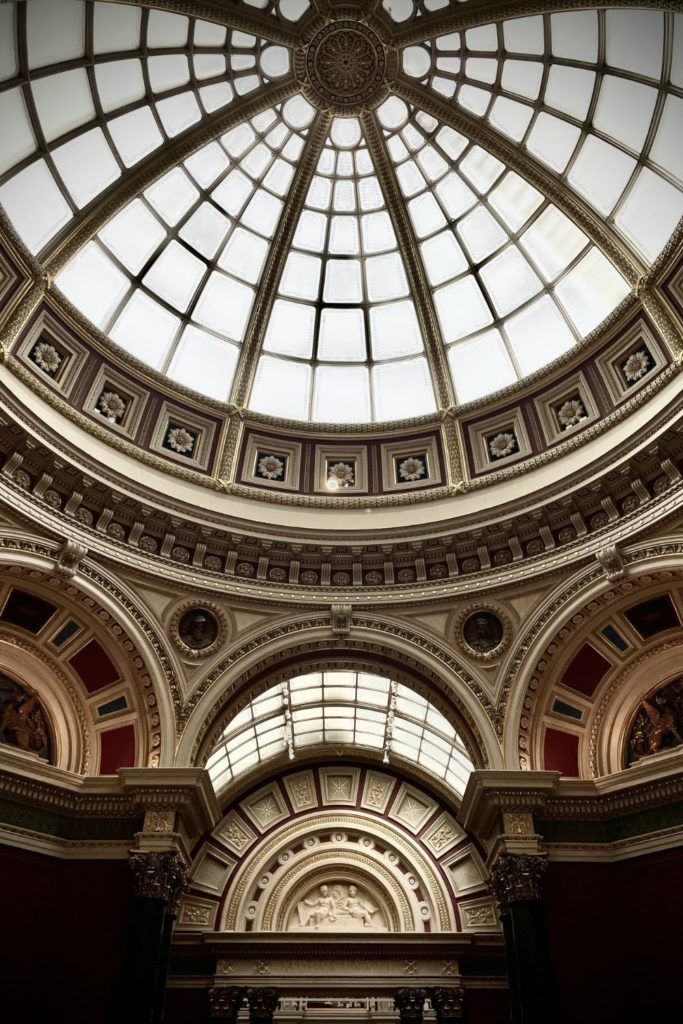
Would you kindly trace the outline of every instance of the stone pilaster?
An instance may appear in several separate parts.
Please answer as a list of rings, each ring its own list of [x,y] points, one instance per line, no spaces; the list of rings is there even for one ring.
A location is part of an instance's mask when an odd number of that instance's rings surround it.
[[[427,994],[425,989],[404,987],[398,990],[395,997],[394,1006],[399,1013],[401,1024],[421,1024],[423,1017],[424,1005]]]

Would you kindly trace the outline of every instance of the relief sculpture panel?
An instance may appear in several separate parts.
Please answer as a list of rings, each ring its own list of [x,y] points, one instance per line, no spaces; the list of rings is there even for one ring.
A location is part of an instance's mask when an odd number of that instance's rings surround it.
[[[330,882],[312,886],[297,903],[287,925],[287,931],[311,932],[315,931],[332,932],[355,932],[370,929],[377,931],[388,931],[387,916],[384,908],[378,904],[377,897],[370,894],[361,886],[339,880],[330,880]]]

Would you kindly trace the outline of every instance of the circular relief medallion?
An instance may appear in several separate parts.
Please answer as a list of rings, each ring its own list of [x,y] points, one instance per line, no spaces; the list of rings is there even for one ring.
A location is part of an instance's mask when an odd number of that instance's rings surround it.
[[[511,626],[507,617],[496,608],[489,606],[471,605],[461,610],[457,618],[455,629],[456,639],[463,650],[471,656],[486,660],[494,658],[501,654],[508,644],[511,637]]]
[[[208,655],[219,647],[225,635],[226,623],[221,609],[212,604],[196,604],[184,605],[175,612],[171,624],[171,635],[176,645],[185,656],[196,657]]]
[[[370,99],[383,84],[386,68],[386,57],[383,45],[377,35],[365,25],[354,21],[339,21],[327,25],[315,35],[308,48],[306,56],[306,71],[309,82],[316,95],[325,105],[350,111]]]

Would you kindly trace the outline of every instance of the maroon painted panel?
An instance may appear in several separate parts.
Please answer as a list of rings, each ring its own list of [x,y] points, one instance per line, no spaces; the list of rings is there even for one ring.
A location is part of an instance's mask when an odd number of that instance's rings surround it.
[[[105,651],[96,640],[92,639],[85,646],[68,660],[80,677],[89,693],[95,692],[111,684],[120,678],[120,674]]]
[[[119,767],[131,767],[135,765],[135,734],[133,725],[127,725],[100,733],[101,754],[100,763],[100,775],[114,774]]]
[[[578,749],[579,739],[578,735],[547,727],[544,739],[544,769],[550,771],[560,771],[564,776],[579,777],[578,763]]]
[[[612,667],[611,663],[589,644],[584,644],[567,667],[561,679],[561,683],[589,697],[593,695],[596,688],[608,670]]]

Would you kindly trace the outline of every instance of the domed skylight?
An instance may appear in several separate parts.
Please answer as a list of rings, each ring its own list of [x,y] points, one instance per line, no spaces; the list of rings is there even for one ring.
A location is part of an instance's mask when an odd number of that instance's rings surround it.
[[[477,399],[516,382],[572,349],[617,306],[662,251],[683,211],[683,16],[653,10],[576,10],[479,25],[467,2],[384,0],[375,29],[399,51],[395,68],[377,36],[362,37],[353,68],[335,66],[335,48],[306,53],[314,10],[305,0],[246,0],[228,5],[222,25],[146,7],[75,0],[30,0],[0,5],[0,114],[6,130],[0,164],[0,201],[15,229],[64,294],[116,344],[169,377],[212,398],[289,419],[363,423],[416,416]],[[340,95],[334,110],[325,110],[305,79],[306,58]],[[364,92],[373,102],[348,100],[354,80]]]
[[[217,791],[259,763],[286,753],[293,760],[308,747],[329,745],[331,749],[338,745],[365,747],[381,753],[384,761],[390,762],[394,754],[415,763],[443,781],[461,796],[474,766],[454,728],[432,704],[402,684],[367,673],[334,671],[303,675],[268,689],[234,717],[208,759],[207,768]]]

